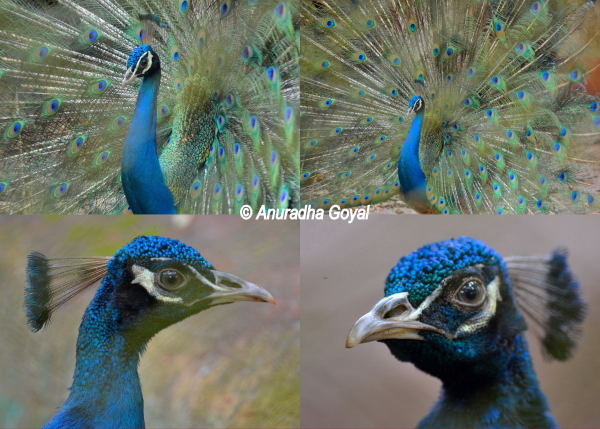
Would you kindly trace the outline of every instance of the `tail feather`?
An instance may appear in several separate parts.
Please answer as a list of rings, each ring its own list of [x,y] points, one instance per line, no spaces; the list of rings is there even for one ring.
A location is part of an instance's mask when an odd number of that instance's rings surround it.
[[[250,194],[254,159],[261,184],[259,203],[270,204],[279,198],[280,189],[286,185],[298,198],[297,172],[291,161],[298,156],[297,116],[298,84],[295,8],[286,2],[241,0],[214,2],[209,0],[152,2],[112,0],[94,1],[66,1],[46,6],[14,0],[1,0],[0,5],[0,119],[2,168],[0,175],[0,211],[8,212],[112,213],[126,211],[127,206],[120,184],[120,163],[122,147],[137,96],[138,86],[120,86],[129,52],[138,44],[151,44],[161,58],[162,78],[158,104],[157,138],[163,173],[180,206],[180,211],[233,212],[237,208],[230,197],[218,203],[214,201],[214,188],[221,185],[232,195],[238,183]],[[210,169],[210,149],[224,148],[233,154],[236,143],[243,147],[242,174],[238,175],[229,158],[219,169]],[[276,151],[282,162],[274,167],[278,172],[268,177],[268,152]],[[255,136],[247,125],[253,114],[264,124]],[[264,77],[269,66],[277,70],[279,81],[266,83]],[[251,45],[260,61],[244,59],[242,48]],[[291,122],[285,121],[288,107],[293,113]],[[230,95],[236,100],[233,106],[226,105]]]
[[[325,207],[334,203],[350,205],[364,204],[388,198],[398,191],[397,161],[412,119],[405,114],[409,99],[418,94],[425,100],[425,116],[419,156],[427,181],[426,192],[433,210],[440,212],[477,213],[583,212],[596,209],[597,181],[600,158],[589,148],[600,139],[597,99],[585,90],[587,71],[579,67],[577,61],[586,49],[577,46],[582,36],[573,25],[585,14],[588,6],[580,2],[546,1],[539,2],[461,1],[402,2],[394,0],[362,0],[355,2],[319,0],[306,3],[303,9],[302,102],[302,180],[304,201]],[[594,33],[587,42],[599,38]]]

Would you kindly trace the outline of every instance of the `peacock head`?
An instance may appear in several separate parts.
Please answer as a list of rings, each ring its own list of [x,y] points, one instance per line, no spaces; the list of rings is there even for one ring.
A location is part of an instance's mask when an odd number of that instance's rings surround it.
[[[418,113],[416,114],[423,112],[425,108],[425,104],[424,100],[421,96],[417,95],[412,97],[409,101],[408,106],[407,116],[413,112]]]
[[[347,347],[371,341],[380,341],[386,344],[394,356],[400,360],[411,362],[422,370],[443,380],[458,374],[475,374],[479,377],[492,376],[505,365],[514,351],[516,335],[525,329],[524,321],[517,309],[512,296],[511,285],[504,262],[496,252],[481,242],[471,238],[462,237],[427,245],[400,259],[386,280],[385,297],[355,323],[346,340]]]
[[[97,272],[97,278],[102,277],[102,283],[86,312],[85,320],[93,324],[104,314],[111,314],[110,318],[116,324],[115,329],[128,334],[130,340],[142,344],[157,332],[170,325],[211,307],[241,301],[275,302],[272,295],[264,289],[237,276],[216,270],[198,251],[177,240],[156,236],[142,236],[136,238],[115,253],[113,257],[103,263],[96,262],[94,267],[78,262],[76,269],[83,273]],[[30,326],[36,330],[46,323],[55,304],[52,300],[56,295],[50,286],[58,284],[64,289],[66,280],[60,277],[65,271],[65,265],[59,264],[60,270],[54,274],[52,261],[39,254],[31,254],[28,267],[28,287],[26,301]],[[75,286],[76,290],[81,290],[81,285]]]
[[[135,78],[148,76],[160,69],[160,61],[159,57],[150,45],[140,45],[133,49],[129,56],[127,64],[128,69],[125,74],[122,82],[124,85],[130,83]]]

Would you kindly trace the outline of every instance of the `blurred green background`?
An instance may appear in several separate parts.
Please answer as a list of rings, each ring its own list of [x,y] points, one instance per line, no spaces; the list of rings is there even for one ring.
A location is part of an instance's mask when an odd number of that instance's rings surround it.
[[[42,217],[38,216],[2,216],[0,220],[0,235],[3,245],[0,267],[2,298],[0,302],[0,378],[0,428],[38,427],[47,421],[67,396],[74,367],[76,339],[81,315],[96,291],[91,287],[58,310],[50,324],[38,333],[33,333],[27,328],[23,307],[24,273],[27,253],[34,250],[41,251],[50,257],[109,256],[136,236],[154,234],[179,239],[200,251],[217,269],[235,274],[264,287],[277,299],[277,305],[249,302],[237,303],[208,310],[162,331],[150,343],[139,368],[145,404],[146,426],[153,428],[208,427],[249,428],[272,427],[299,427],[299,387],[299,227],[297,222],[265,222],[243,221],[237,216],[105,216]]]
[[[504,255],[545,255],[557,247],[568,248],[571,268],[581,283],[583,295],[588,305],[588,313],[583,329],[583,334],[573,358],[565,362],[545,361],[540,352],[538,341],[528,332],[530,348],[541,386],[547,396],[553,413],[561,427],[576,428],[599,428],[600,365],[600,219],[595,216],[451,216],[447,217],[375,215],[367,222],[359,221],[349,225],[342,222],[325,221],[301,223],[302,312],[301,324],[302,427],[310,428],[413,428],[429,411],[439,394],[440,381],[418,370],[411,364],[398,362],[383,343],[362,344],[352,349],[344,349],[345,337],[356,320],[370,309],[383,295],[384,282],[390,270],[400,257],[427,243],[464,235],[480,239]]]

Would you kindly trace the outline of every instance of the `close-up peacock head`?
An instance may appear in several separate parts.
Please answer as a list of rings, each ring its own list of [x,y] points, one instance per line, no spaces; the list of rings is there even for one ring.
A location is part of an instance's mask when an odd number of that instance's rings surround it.
[[[543,261],[545,271],[539,270],[540,278],[525,277],[517,279],[520,263],[505,262],[500,255],[480,241],[470,238],[462,237],[426,245],[400,259],[387,277],[384,298],[356,322],[346,340],[346,347],[372,341],[383,341],[398,360],[411,362],[420,369],[440,379],[447,385],[457,379],[456,374],[461,374],[460,383],[467,384],[467,380],[490,381],[503,376],[508,363],[523,346],[524,340],[519,334],[527,328],[522,312],[538,310],[545,329],[544,345],[548,354],[557,359],[567,359],[574,344],[572,337],[583,317],[583,305],[577,293],[577,284],[568,269],[565,252],[557,251]],[[530,303],[535,296],[544,297],[528,309],[518,305],[515,296],[524,296],[526,288],[519,288],[526,282],[537,284],[538,289],[529,292],[535,294],[527,297]]]
[[[145,341],[164,328],[208,308],[237,301],[249,301],[274,302],[273,296],[264,289],[232,274],[218,271],[195,249],[177,240],[156,236],[139,236],[119,250],[108,261],[104,258],[105,268],[102,268],[102,259],[92,263],[100,265],[78,266],[78,276],[86,276],[93,272],[98,275],[93,278],[103,277],[102,283],[86,312],[84,321],[104,318],[106,310],[115,315],[113,328],[128,338]],[[52,272],[56,264],[39,253],[32,253],[29,258],[28,271],[27,307],[30,326],[36,331],[49,321],[52,309],[60,298],[51,288],[60,279]],[[84,280],[82,284],[91,284]]]
[[[408,110],[407,115],[412,113],[413,112],[418,114],[419,113],[423,112],[425,108],[425,103],[423,99],[420,95],[414,95],[409,101],[408,106]]]
[[[133,49],[129,56],[127,63],[127,67],[128,67],[123,79],[123,84],[128,84],[136,77],[140,78],[151,75],[160,69],[160,60],[158,54],[154,51],[150,45],[144,44],[146,45],[140,45]]]
[[[143,399],[137,371],[139,360],[150,339],[161,330],[211,307],[241,301],[275,302],[272,295],[263,288],[230,274],[218,271],[195,249],[175,239],[157,236],[139,236],[120,249],[110,258],[76,258],[50,259],[38,252],[29,253],[27,268],[27,286],[25,292],[25,305],[29,326],[36,332],[46,325],[57,308],[87,288],[101,281],[99,288],[85,311],[80,325],[76,351],[76,365],[69,396],[60,409],[45,427],[144,427]]]

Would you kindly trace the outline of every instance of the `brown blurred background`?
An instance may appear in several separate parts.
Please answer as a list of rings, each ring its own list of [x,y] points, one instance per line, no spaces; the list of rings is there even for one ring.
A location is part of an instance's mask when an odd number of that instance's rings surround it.
[[[32,333],[26,325],[23,307],[24,273],[27,253],[33,250],[41,251],[50,257],[109,256],[137,235],[162,235],[181,240],[200,251],[217,269],[235,274],[268,289],[278,301],[276,306],[249,302],[237,303],[208,310],[162,331],[153,339],[141,360],[140,375],[145,403],[146,425],[151,428],[208,427],[277,427],[299,427],[299,227],[297,222],[263,222],[243,221],[237,216],[160,217],[156,216],[74,216],[70,217],[0,216],[0,234],[3,246],[0,267],[2,282],[0,305],[0,378],[0,427],[39,427],[49,419],[66,397],[74,367],[76,338],[82,314],[95,292],[93,288],[77,296],[58,311],[49,325],[38,333]]]
[[[353,349],[344,349],[345,337],[355,321],[366,312],[382,297],[385,278],[399,258],[424,244],[463,235],[481,239],[503,255],[543,255],[558,247],[567,247],[572,270],[580,280],[588,311],[581,340],[573,358],[563,363],[545,361],[541,356],[537,340],[528,335],[535,366],[543,390],[547,395],[552,411],[562,428],[600,428],[600,408],[597,401],[600,396],[600,311],[600,219],[595,216],[453,216],[447,217],[377,215],[350,225],[337,221],[301,222],[302,309],[301,324],[302,427],[315,428],[412,428],[425,416],[438,396],[440,385],[438,380],[416,369],[411,364],[398,362],[381,343],[362,344]]]

